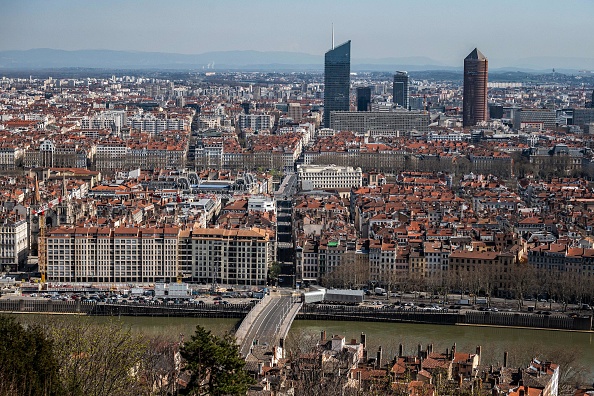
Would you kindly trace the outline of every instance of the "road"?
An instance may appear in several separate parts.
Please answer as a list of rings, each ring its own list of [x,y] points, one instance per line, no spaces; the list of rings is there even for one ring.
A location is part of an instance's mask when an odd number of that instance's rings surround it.
[[[283,294],[280,292],[273,292],[273,298],[256,319],[246,335],[240,349],[241,356],[247,356],[251,347],[256,339],[259,345],[267,344],[270,346],[276,345],[280,326],[291,307],[293,300],[291,294]]]

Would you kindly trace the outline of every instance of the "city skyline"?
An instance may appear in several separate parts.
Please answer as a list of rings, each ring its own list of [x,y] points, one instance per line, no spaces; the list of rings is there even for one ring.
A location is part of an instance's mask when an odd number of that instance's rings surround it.
[[[588,32],[589,20],[594,13],[594,3],[578,0],[558,6],[558,2],[529,0],[520,3],[504,0],[495,4],[460,0],[444,3],[435,1],[398,3],[377,0],[371,3],[324,1],[317,3],[305,1],[304,7],[292,7],[290,3],[262,1],[247,6],[237,1],[205,2],[178,1],[166,4],[150,0],[139,3],[129,1],[117,2],[109,0],[98,3],[59,0],[52,2],[29,1],[23,2],[4,2],[0,25],[0,51],[45,48],[69,50],[92,49],[197,54],[213,51],[231,51],[244,49],[258,51],[282,51],[321,55],[330,48],[331,23],[335,22],[336,42],[353,40],[353,60],[385,58],[428,58],[446,66],[457,66],[470,48],[479,47],[490,54],[491,67],[565,67],[557,59],[572,58],[576,68],[594,68],[594,59],[584,54],[583,48],[594,48],[594,40]],[[397,43],[390,18],[397,14],[406,14],[408,18],[401,18]],[[349,26],[366,26],[370,28],[353,30]],[[23,20],[28,21],[23,35]]]

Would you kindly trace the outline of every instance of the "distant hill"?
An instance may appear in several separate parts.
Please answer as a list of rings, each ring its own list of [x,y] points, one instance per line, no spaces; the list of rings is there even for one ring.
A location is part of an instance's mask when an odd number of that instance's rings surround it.
[[[32,69],[81,68],[114,69],[158,69],[181,70],[206,70],[303,71],[323,71],[324,56],[304,53],[275,51],[262,52],[249,50],[241,51],[222,51],[197,54],[185,54],[104,50],[82,50],[70,51],[51,49],[33,49],[22,51],[0,51],[0,69]],[[425,57],[407,57],[391,58],[352,58],[352,72],[371,71],[383,71],[392,72],[397,70],[414,71],[428,71],[432,70],[457,71],[462,70],[462,64],[453,66]],[[543,57],[519,59],[509,67],[490,70],[497,71],[550,72],[553,68],[560,72],[576,72],[581,69],[594,70],[594,58],[562,58]]]
[[[0,69],[42,69],[75,67],[88,68],[139,69],[242,70],[312,70],[323,71],[324,56],[303,53],[274,51],[264,52],[247,50],[243,51],[229,51],[209,52],[195,55],[168,53],[101,50],[84,50],[70,51],[50,49],[33,49],[22,51],[0,51]],[[428,58],[414,57],[410,58],[352,59],[352,71],[434,70],[452,69]]]

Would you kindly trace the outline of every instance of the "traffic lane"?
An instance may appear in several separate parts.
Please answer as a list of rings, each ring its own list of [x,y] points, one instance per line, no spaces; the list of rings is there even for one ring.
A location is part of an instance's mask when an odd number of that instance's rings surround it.
[[[248,331],[241,349],[242,356],[246,356],[251,346],[254,342],[254,340],[258,340],[258,343],[261,344],[260,339],[260,332],[263,325],[273,312],[278,303],[280,299],[273,298],[258,316]]]
[[[274,298],[265,308],[254,322],[244,340],[244,343],[241,348],[241,352],[243,356],[246,356],[252,344],[253,344],[256,339],[260,345],[269,344],[276,342],[276,337],[278,333],[278,329],[284,317],[283,315],[288,309],[288,305],[291,301],[291,297],[281,296],[283,297]]]
[[[278,335],[278,331],[284,319],[285,315],[288,311],[290,302],[291,301],[290,297],[281,297],[280,301],[273,309],[270,316],[270,319],[266,321],[264,326],[261,330],[261,333],[268,342],[276,342],[276,338]]]

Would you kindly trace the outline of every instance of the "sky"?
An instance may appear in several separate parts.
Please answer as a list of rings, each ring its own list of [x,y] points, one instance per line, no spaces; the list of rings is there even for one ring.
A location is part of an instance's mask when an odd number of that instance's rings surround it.
[[[442,65],[456,66],[476,46],[488,57],[491,67],[517,66],[523,58],[541,57],[594,58],[594,0],[328,0],[33,0],[0,0],[0,50],[24,50],[36,48],[48,48],[68,50],[101,49],[196,54],[213,51],[245,50],[302,52],[321,55],[331,47],[331,24],[334,23],[336,44],[352,39],[352,59],[426,57]]]

